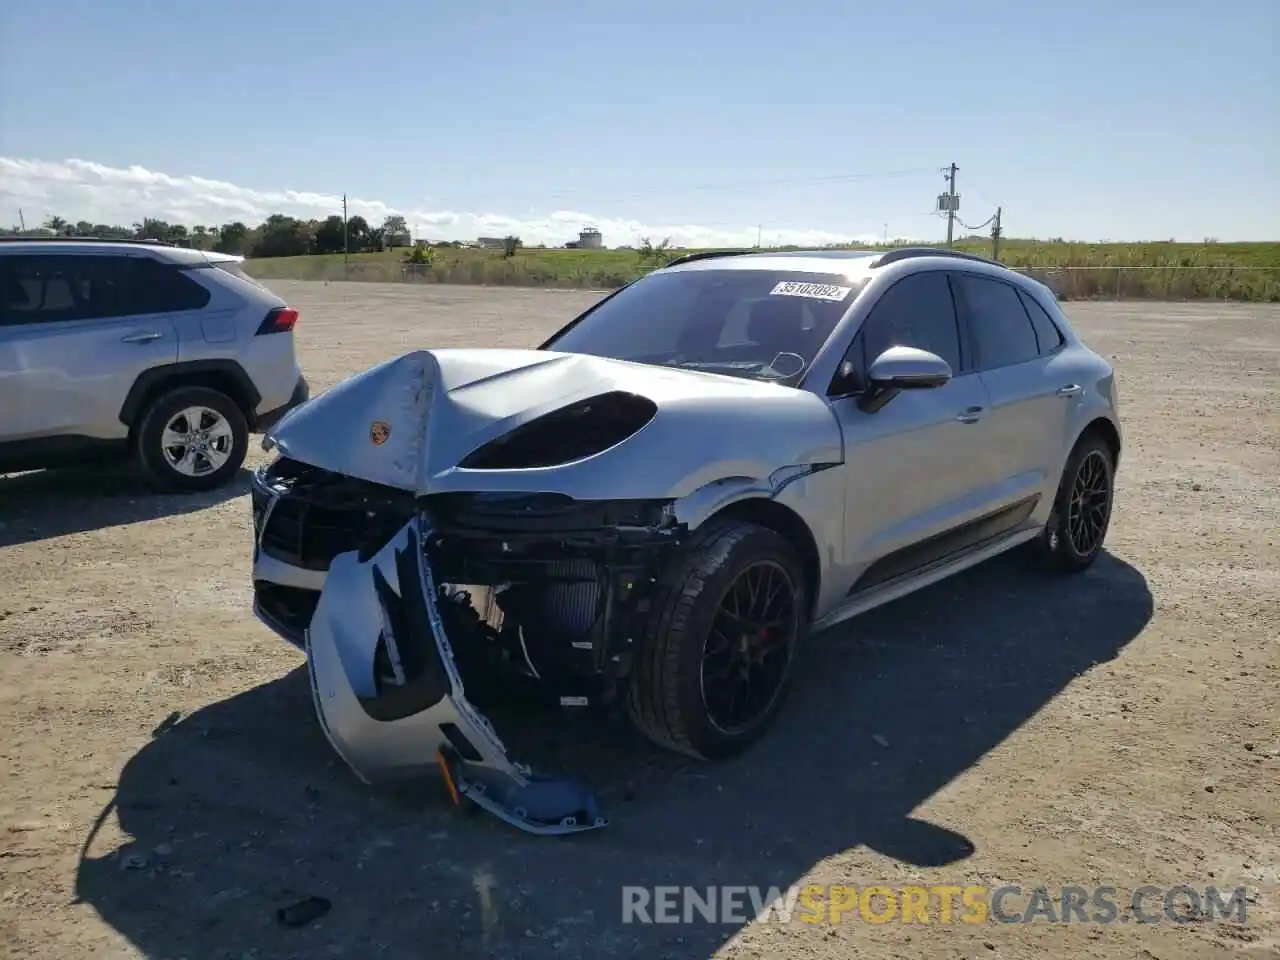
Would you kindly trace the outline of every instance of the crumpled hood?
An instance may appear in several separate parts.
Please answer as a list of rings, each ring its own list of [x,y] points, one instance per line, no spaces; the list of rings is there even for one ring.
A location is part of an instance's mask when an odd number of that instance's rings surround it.
[[[701,467],[716,459],[716,444],[724,444],[739,461],[747,451],[732,426],[741,423],[746,437],[768,440],[745,445],[759,448],[761,464],[740,464],[739,475],[769,475],[768,460],[782,465],[840,460],[841,444],[838,425],[825,403],[812,393],[748,379],[659,367],[585,355],[533,350],[481,348],[414,351],[384,362],[346,380],[289,413],[267,436],[285,456],[353,477],[423,495],[478,487],[477,480],[457,476],[456,464],[478,447],[537,417],[609,391],[626,391],[656,402],[660,415],[623,447],[654,431],[665,436],[647,438],[659,459],[670,459],[673,429],[708,433],[689,453],[690,466]],[[484,471],[486,490],[534,489],[579,494],[546,474],[571,470],[575,465],[519,471]],[[668,478],[648,477],[643,493],[626,489],[635,464],[610,478],[600,464],[584,461],[612,497],[676,495],[669,487],[681,470],[679,455],[667,467]],[[529,474],[541,475],[530,486]]]

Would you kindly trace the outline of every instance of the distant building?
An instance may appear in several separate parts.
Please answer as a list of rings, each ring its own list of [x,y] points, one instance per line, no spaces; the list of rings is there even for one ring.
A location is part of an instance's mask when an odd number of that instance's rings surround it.
[[[483,237],[479,237],[475,245],[482,249],[505,249],[505,238]]]
[[[566,249],[603,249],[603,240],[601,232],[595,226],[589,226],[581,230],[577,241],[570,241],[565,244]]]

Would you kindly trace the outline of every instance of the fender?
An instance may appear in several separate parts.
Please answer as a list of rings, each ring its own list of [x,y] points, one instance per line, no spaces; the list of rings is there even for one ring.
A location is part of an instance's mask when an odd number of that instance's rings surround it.
[[[181,361],[151,368],[140,374],[130,389],[119,412],[119,420],[130,429],[134,426],[148,396],[159,386],[169,380],[190,381],[196,382],[206,377],[228,378],[235,383],[237,394],[232,399],[247,403],[246,416],[252,422],[254,414],[263,398],[248,374],[237,361],[224,359]]]

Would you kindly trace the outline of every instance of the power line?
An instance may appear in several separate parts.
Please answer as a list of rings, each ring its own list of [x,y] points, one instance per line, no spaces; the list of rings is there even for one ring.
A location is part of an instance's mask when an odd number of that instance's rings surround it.
[[[965,223],[957,217],[955,222],[959,223],[964,228],[971,231],[975,231],[984,229],[995,221],[998,216],[994,214],[981,224],[976,226],[972,226]]]
[[[752,226],[761,227],[766,226],[778,228],[801,229],[795,226],[795,219],[762,219],[752,224],[741,219],[723,220],[697,218],[695,222],[689,225],[701,227],[737,227],[746,230]],[[842,227],[863,224],[881,224],[885,219],[883,215],[842,218],[840,222]],[[936,216],[933,211],[894,214],[889,221],[895,223],[903,220],[913,220]],[[668,218],[657,217],[654,224],[648,224],[656,229],[678,227],[685,225],[673,222]],[[826,230],[815,226],[814,230]],[[827,230],[824,232],[839,232]]]
[[[677,192],[698,192],[733,191],[773,186],[826,186],[848,183],[900,179],[926,175],[931,171],[930,167],[891,171],[867,172],[829,175],[814,177],[797,177],[769,178],[684,185],[667,184],[610,197],[592,197],[572,188],[558,191],[537,191],[541,200],[571,197],[577,202],[597,204],[618,203]]]

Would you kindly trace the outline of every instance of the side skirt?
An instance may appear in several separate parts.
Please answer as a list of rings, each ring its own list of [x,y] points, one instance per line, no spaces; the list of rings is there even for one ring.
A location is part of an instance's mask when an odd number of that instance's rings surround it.
[[[1042,527],[1036,526],[1010,532],[990,541],[985,541],[954,555],[852,595],[847,602],[813,624],[813,631],[825,630],[853,617],[916,591],[990,559],[1040,535]]]

